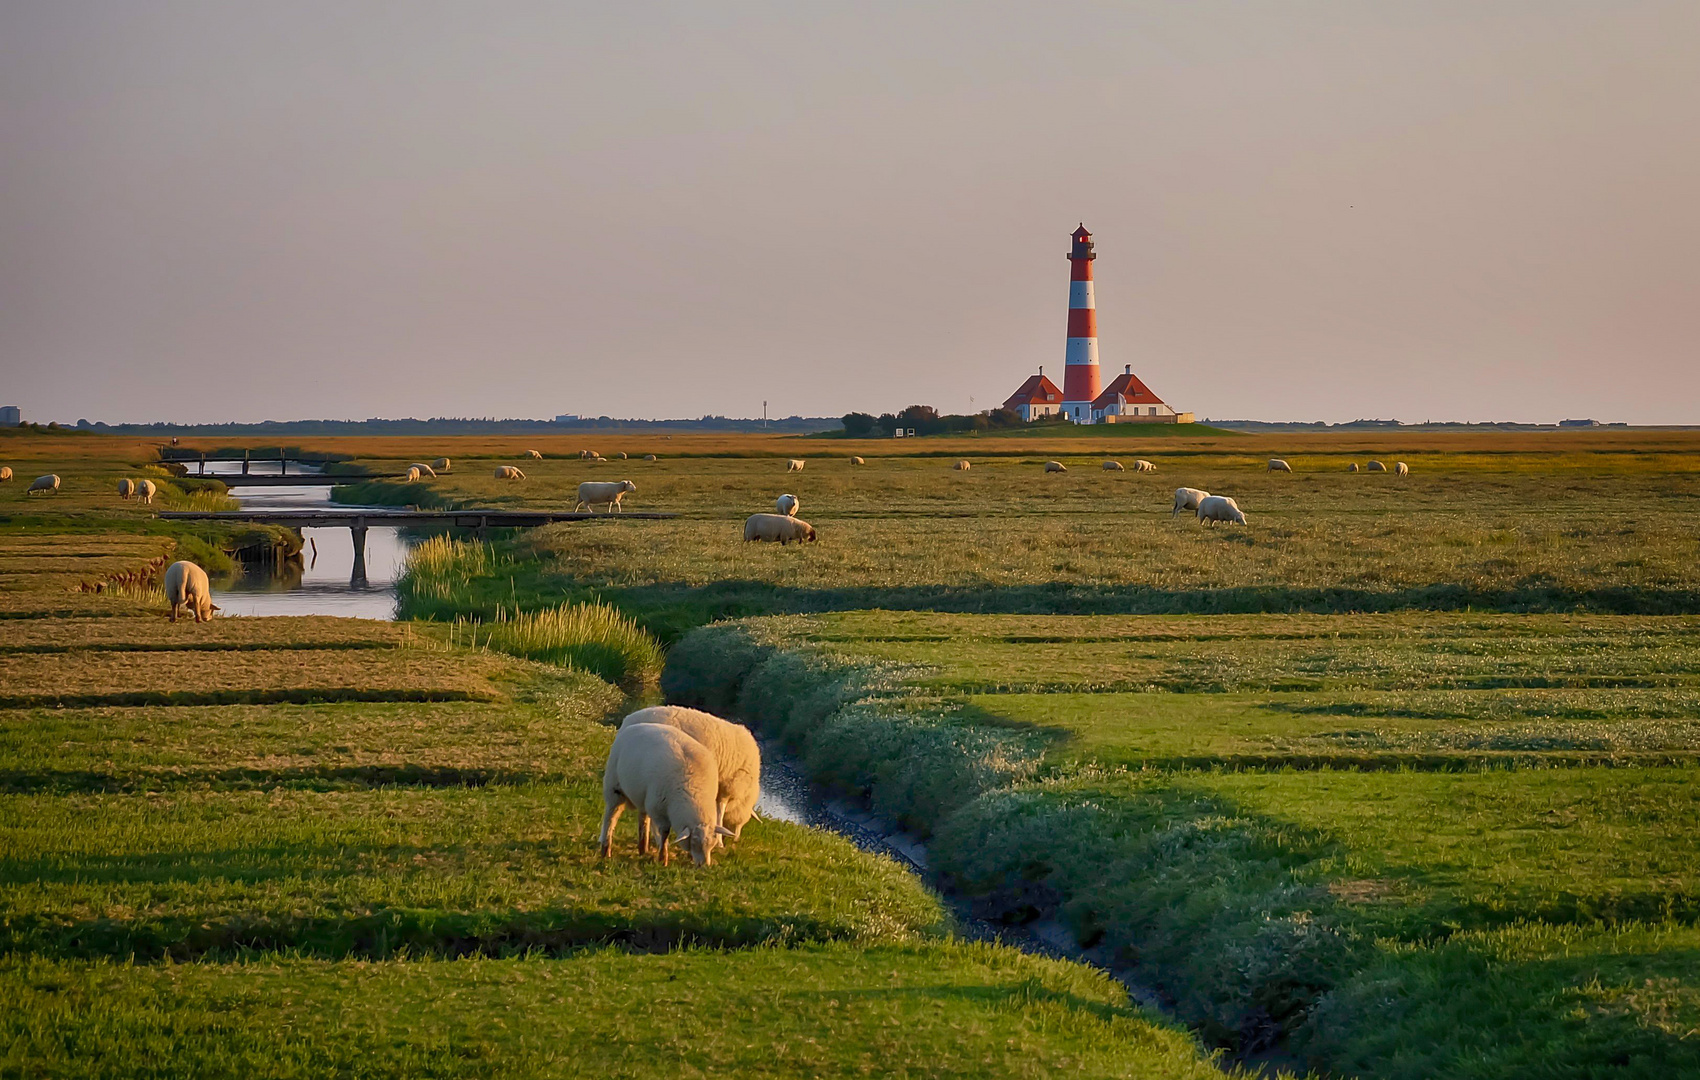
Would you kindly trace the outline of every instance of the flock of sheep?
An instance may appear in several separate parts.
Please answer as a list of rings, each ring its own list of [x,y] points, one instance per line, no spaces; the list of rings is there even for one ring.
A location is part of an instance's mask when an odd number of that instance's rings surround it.
[[[605,808],[599,839],[602,858],[611,856],[615,825],[626,808],[638,814],[638,854],[648,855],[652,830],[658,839],[660,863],[669,865],[669,840],[676,839],[697,866],[711,866],[713,850],[739,838],[743,827],[754,814],[760,791],[761,754],[757,743],[747,728],[698,710],[677,706],[657,706],[637,711],[625,717],[610,750],[605,768],[603,789]]]

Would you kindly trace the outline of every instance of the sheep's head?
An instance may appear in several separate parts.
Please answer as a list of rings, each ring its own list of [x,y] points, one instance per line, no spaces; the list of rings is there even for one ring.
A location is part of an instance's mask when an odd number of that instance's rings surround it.
[[[701,825],[682,829],[677,835],[679,842],[688,852],[696,866],[712,866],[712,852],[717,848],[724,846],[723,837],[733,835],[731,831],[722,826]]]
[[[623,492],[630,493],[635,493],[637,489],[634,482],[627,480],[623,480],[621,483],[621,488]]]
[[[809,542],[816,542],[816,532],[812,526],[806,526],[806,540]]]

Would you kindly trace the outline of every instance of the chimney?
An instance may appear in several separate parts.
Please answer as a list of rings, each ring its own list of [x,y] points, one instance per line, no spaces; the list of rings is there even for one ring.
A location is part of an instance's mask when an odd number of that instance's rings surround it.
[[[1131,365],[1124,365],[1124,374],[1131,375]]]

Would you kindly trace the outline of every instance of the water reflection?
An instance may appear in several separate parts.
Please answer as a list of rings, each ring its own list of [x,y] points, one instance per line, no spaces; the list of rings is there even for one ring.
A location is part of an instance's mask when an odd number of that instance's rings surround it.
[[[363,558],[357,558],[349,527],[303,528],[303,562],[285,567],[276,575],[268,567],[256,567],[219,584],[217,602],[225,614],[251,616],[318,614],[388,620],[394,618],[396,602],[394,585],[405,562],[409,546],[398,527],[373,525],[366,530]],[[261,510],[296,509],[331,506],[328,488],[322,485],[245,487],[240,484],[240,462],[208,462],[208,473],[225,480],[244,509]],[[251,473],[278,474],[278,462],[251,462]],[[307,469],[292,464],[290,472]]]

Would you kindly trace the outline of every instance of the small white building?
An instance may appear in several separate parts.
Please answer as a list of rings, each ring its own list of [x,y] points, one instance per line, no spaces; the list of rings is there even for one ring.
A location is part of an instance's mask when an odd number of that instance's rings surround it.
[[[1059,414],[1062,408],[1062,391],[1044,375],[1041,367],[1038,374],[1029,377],[1015,393],[1002,406],[1016,413],[1025,421],[1031,421],[1039,417]]]

